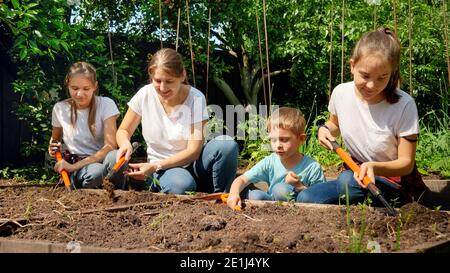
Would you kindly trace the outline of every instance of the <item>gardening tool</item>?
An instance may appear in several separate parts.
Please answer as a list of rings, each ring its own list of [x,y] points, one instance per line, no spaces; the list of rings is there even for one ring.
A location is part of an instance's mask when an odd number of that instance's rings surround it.
[[[229,194],[227,193],[212,193],[214,194],[209,194],[204,196],[194,197],[191,199],[202,200],[220,200],[224,203],[225,203],[226,205]],[[239,211],[241,210],[241,207],[237,205],[234,208],[234,210]]]
[[[61,175],[63,179],[64,184],[67,190],[69,191],[73,190],[71,188],[71,184],[68,172],[66,170],[62,170],[61,173]],[[61,152],[59,148],[56,148],[55,153],[55,157],[57,161],[61,161],[62,160],[62,156]],[[54,143],[55,143],[59,142],[56,140],[51,141]]]
[[[381,193],[377,186],[376,188],[375,182],[374,184],[366,174],[363,179],[363,184],[367,186],[368,189],[371,193],[373,195],[380,200],[382,204],[386,207],[389,215],[394,216],[397,214],[395,210],[387,201]],[[331,141],[331,142],[333,149],[347,165],[354,173],[359,173],[360,169],[360,168],[354,161],[339,145],[336,141]]]
[[[109,172],[103,180],[103,187],[108,193],[109,198],[113,199],[113,201],[115,196],[114,191],[114,186],[110,181],[111,177],[116,173],[118,172],[125,162],[125,155],[124,155],[122,156],[121,156],[118,162],[116,162],[112,169]],[[131,154],[133,154],[137,149],[140,145],[140,143],[138,142],[134,142],[133,141]]]
[[[115,163],[115,164],[104,179],[107,180],[108,180],[122,167],[125,162],[125,155],[124,155],[120,157],[119,161]],[[140,145],[140,143],[138,142],[133,142],[132,147],[132,151],[130,155],[134,153]]]

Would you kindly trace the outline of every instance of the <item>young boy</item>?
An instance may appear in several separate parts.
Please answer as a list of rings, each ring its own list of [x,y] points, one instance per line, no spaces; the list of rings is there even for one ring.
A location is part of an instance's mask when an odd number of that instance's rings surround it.
[[[249,184],[263,181],[267,183],[269,187],[267,192],[257,189],[248,191],[246,198],[254,200],[277,200],[282,201],[297,200],[298,193],[313,184],[325,182],[326,180],[320,165],[312,158],[299,152],[299,147],[304,143],[306,138],[305,129],[305,120],[302,112],[296,109],[287,107],[282,107],[273,112],[267,123],[267,128],[273,153],[265,158],[248,171],[234,180],[231,186],[227,202],[228,206],[233,209],[237,206],[241,206],[240,192]]]

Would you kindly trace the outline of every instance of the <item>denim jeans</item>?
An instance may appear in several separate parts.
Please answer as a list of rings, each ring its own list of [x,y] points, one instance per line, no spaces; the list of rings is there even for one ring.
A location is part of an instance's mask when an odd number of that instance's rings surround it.
[[[270,194],[261,190],[257,189],[252,189],[248,191],[246,198],[252,200],[261,200],[284,201],[289,201],[293,200],[297,201],[298,194],[295,190],[293,186],[287,183],[279,183],[274,186],[272,190],[272,194]]]
[[[346,203],[345,197],[348,190],[348,198],[350,204],[362,203],[366,198],[369,191],[360,187],[356,180],[353,177],[353,172],[350,170],[346,170],[341,173],[336,180],[316,184],[306,189],[300,193],[297,199],[298,202],[310,203],[333,204]],[[399,198],[399,191],[390,183],[385,179],[379,176],[375,176],[375,184],[380,190],[387,201],[390,202]],[[374,206],[380,206],[382,205],[379,200],[371,198]],[[340,202],[340,197],[344,197]]]
[[[221,192],[228,191],[235,177],[237,168],[239,151],[237,143],[230,137],[226,136],[219,136],[206,143],[203,147],[199,159],[193,162],[188,167],[176,167],[160,171],[155,173],[144,182],[126,178],[122,173],[128,166],[124,166],[111,178],[111,182],[115,185],[115,188],[126,189],[130,187],[137,190],[149,189],[153,191],[158,191],[166,193],[183,194],[188,191],[217,192]],[[105,176],[115,163],[117,150],[110,152],[105,159],[104,163],[105,167]]]
[[[92,163],[85,166],[77,171],[71,173],[70,177],[72,185],[75,189],[82,188],[99,188],[102,186],[103,172],[104,166],[100,163]]]

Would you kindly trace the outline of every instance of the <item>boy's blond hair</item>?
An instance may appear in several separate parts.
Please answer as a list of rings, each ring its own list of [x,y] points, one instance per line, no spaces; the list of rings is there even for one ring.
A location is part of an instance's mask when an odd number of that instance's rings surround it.
[[[289,130],[293,132],[294,134],[299,135],[304,133],[305,129],[305,124],[306,122],[303,113],[299,110],[294,108],[288,107],[282,107],[275,110],[271,115],[268,120],[267,125],[267,129],[269,133],[272,127],[276,127]]]

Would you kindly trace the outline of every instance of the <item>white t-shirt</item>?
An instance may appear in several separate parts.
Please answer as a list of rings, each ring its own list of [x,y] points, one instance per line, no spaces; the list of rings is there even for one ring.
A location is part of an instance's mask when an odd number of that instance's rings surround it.
[[[95,140],[90,131],[88,123],[89,108],[83,109],[77,109],[77,120],[74,127],[72,126],[70,117],[71,113],[71,107],[67,100],[56,103],[52,112],[52,127],[62,127],[63,131],[63,140],[68,150],[72,153],[82,156],[88,156],[94,154],[104,146],[104,121],[110,117],[119,115],[119,111],[114,101],[107,97],[102,97],[96,96],[96,106],[95,131],[96,135]]]
[[[398,158],[398,153],[399,137],[401,137],[419,133],[418,116],[417,108],[413,98],[402,90],[397,89],[397,94],[401,96],[397,103],[391,104],[384,100],[375,104],[368,104],[360,99],[356,94],[354,82],[348,82],[339,85],[334,89],[330,99],[328,109],[330,113],[337,116],[339,123],[339,128],[345,144],[351,155],[360,162],[374,161],[381,162],[394,160]]]
[[[206,106],[206,100],[203,94],[196,88],[190,87],[189,93],[185,101],[169,115],[165,111],[152,84],[150,84],[141,88],[133,97],[129,102],[128,105],[134,112],[141,116],[142,133],[147,145],[147,150],[148,162],[160,161],[170,157],[187,148],[191,130],[191,125],[208,119],[208,114]]]

